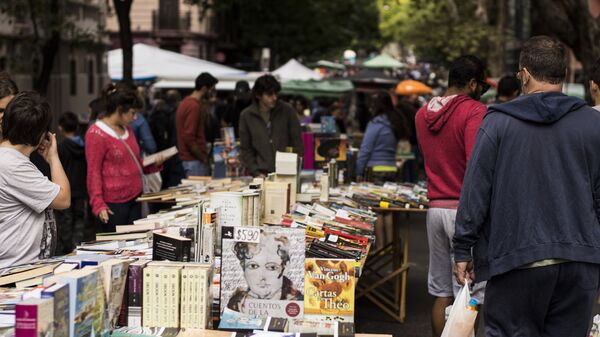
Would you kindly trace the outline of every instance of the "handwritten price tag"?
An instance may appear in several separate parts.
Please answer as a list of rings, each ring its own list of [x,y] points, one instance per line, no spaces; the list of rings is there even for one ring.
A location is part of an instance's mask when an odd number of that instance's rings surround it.
[[[256,243],[260,243],[260,229],[255,227],[234,227],[234,235],[233,240],[239,242]]]

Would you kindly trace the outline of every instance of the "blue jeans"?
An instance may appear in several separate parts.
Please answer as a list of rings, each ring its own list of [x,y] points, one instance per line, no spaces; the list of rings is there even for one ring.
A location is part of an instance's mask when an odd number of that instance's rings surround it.
[[[196,160],[192,160],[190,161],[182,161],[183,171],[184,169],[184,174],[186,178],[190,176],[209,176],[210,174],[209,167],[205,164],[200,161]]]

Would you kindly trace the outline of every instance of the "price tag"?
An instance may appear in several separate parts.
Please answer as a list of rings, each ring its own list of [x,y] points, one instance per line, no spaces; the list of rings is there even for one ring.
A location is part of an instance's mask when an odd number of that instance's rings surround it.
[[[256,243],[260,243],[260,228],[256,227],[245,227],[235,226],[234,229],[234,234],[233,241],[239,242]]]

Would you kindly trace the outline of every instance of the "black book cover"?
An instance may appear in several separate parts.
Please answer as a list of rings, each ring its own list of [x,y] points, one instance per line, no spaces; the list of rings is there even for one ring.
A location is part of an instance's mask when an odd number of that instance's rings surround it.
[[[167,260],[172,261],[189,262],[191,254],[191,240],[187,238],[167,235],[158,233],[153,233],[153,253],[152,260],[159,261]]]

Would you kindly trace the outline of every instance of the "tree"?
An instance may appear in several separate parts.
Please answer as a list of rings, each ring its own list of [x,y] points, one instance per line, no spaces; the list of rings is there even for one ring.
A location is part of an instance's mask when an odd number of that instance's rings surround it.
[[[46,95],[56,56],[63,41],[68,40],[75,47],[95,48],[101,46],[97,32],[86,30],[78,27],[72,18],[67,15],[68,0],[51,0],[43,1],[29,0],[25,1],[11,0],[2,0],[0,4],[0,12],[10,17],[12,21],[18,21],[26,24],[31,30],[21,30],[20,43],[24,52],[33,57],[24,59],[15,59],[15,68],[22,68],[32,71],[33,79],[33,88],[41,94]]]
[[[600,56],[600,24],[600,18],[593,18],[588,8],[588,0],[532,0],[531,4],[532,9],[531,13],[532,17],[532,34],[537,35],[542,34],[552,36],[558,39],[571,48],[575,56],[582,64],[584,76],[589,74],[594,63]]]
[[[267,47],[271,49],[272,58],[278,63],[282,63],[293,57],[301,57],[308,60],[335,55],[340,56],[342,50],[348,48],[370,49],[376,46],[379,35],[378,30],[378,9],[372,0],[355,0],[351,1],[343,0],[283,0],[279,1],[263,0],[222,0],[214,2],[214,10],[223,13],[235,11],[235,19],[230,23],[236,25],[235,34],[239,39],[239,46],[248,54],[257,48]]]
[[[117,15],[119,26],[119,37],[122,50],[123,64],[123,68],[122,80],[127,83],[133,83],[133,45],[131,29],[130,10],[131,10],[132,0],[113,0],[113,2]]]
[[[486,59],[493,56],[498,44],[506,38],[505,25],[498,24],[504,20],[500,15],[504,12],[496,9],[506,1],[492,1],[480,0],[460,1],[448,0],[444,1],[428,0],[377,0],[381,14],[380,21],[380,28],[382,36],[386,42],[399,42],[405,45],[413,46],[418,57],[422,60],[442,63],[446,63],[463,54],[474,54]]]

